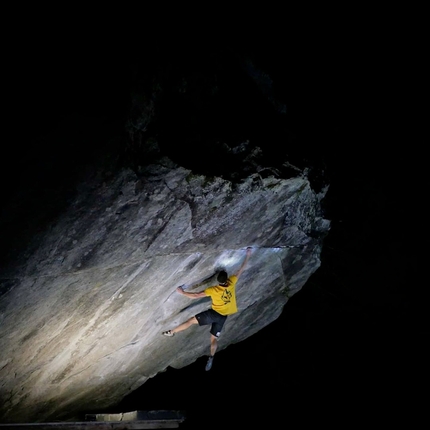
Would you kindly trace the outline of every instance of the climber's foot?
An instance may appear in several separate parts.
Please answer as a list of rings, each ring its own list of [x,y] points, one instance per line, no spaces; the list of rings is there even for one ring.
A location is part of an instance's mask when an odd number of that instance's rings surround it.
[[[209,356],[205,369],[207,371],[209,371],[211,369],[214,357],[215,356]]]
[[[175,333],[174,334],[171,330],[167,330],[167,331],[162,332],[163,335],[169,337],[173,337]]]

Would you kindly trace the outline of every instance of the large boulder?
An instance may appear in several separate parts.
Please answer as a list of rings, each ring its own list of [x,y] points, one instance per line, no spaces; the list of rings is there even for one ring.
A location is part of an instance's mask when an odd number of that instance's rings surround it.
[[[125,396],[168,367],[183,368],[209,352],[208,328],[194,326],[170,339],[160,334],[210,306],[209,299],[190,300],[174,291],[181,284],[189,291],[200,291],[213,283],[219,270],[235,271],[242,262],[246,247],[253,246],[253,252],[237,286],[239,311],[228,319],[219,342],[219,351],[248,338],[278,318],[288,300],[299,290],[319,267],[323,240],[331,224],[322,217],[321,203],[326,191],[314,192],[305,173],[286,179],[254,173],[235,183],[222,178],[199,175],[174,163],[168,158],[160,158],[157,162],[142,168],[138,174],[125,168],[108,179],[95,175],[81,187],[65,208],[18,253],[0,272],[0,418],[2,422],[37,422],[74,419],[83,411],[97,411],[118,404]]]

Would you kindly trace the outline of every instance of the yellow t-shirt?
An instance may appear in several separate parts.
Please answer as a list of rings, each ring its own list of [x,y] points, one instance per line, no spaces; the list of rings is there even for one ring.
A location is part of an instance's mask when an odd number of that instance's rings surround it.
[[[236,295],[235,289],[238,278],[234,275],[228,278],[229,285],[225,287],[218,285],[206,288],[204,291],[206,295],[211,297],[212,303],[212,309],[214,310],[222,315],[229,315],[237,312]]]

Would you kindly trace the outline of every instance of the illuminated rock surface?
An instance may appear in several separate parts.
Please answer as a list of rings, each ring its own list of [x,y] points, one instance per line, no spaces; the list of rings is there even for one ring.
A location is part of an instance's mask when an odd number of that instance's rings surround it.
[[[139,177],[131,170],[123,170],[109,180],[88,182],[50,225],[33,238],[26,251],[21,253],[1,271],[0,336],[1,417],[3,422],[48,421],[71,418],[83,410],[100,409],[116,404],[126,395],[169,366],[181,368],[208,354],[207,334],[204,328],[194,327],[171,339],[163,337],[161,333],[209,306],[208,300],[191,301],[175,293],[176,286],[184,284],[192,291],[191,284],[207,279],[200,290],[213,281],[218,269],[235,270],[244,258],[246,246],[254,246],[254,251],[238,284],[238,313],[229,318],[219,344],[219,350],[246,339],[276,319],[290,297],[297,293],[319,266],[323,239],[329,228],[329,222],[322,218],[320,204],[325,193],[316,194],[303,174],[289,180],[253,175],[236,184],[217,177],[207,178],[175,165],[166,157],[157,163],[143,168]]]

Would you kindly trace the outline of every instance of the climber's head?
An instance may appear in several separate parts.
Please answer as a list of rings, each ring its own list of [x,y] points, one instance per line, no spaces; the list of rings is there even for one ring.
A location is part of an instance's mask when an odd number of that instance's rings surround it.
[[[228,285],[227,280],[228,280],[228,276],[226,271],[223,270],[218,273],[217,280],[221,286],[226,286]]]

